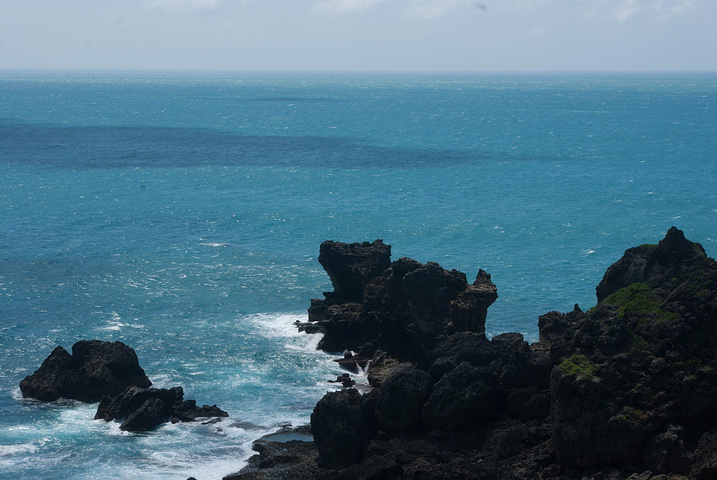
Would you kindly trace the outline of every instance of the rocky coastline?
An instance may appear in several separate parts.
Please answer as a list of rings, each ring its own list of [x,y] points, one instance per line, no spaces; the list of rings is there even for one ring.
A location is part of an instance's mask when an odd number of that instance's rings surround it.
[[[632,247],[608,269],[596,289],[598,304],[587,311],[550,312],[538,317],[540,340],[530,345],[519,333],[505,333],[489,339],[485,334],[486,313],[498,294],[489,274],[480,270],[472,284],[463,273],[405,258],[391,261],[391,247],[380,241],[349,244],[327,241],[321,245],[319,259],[335,289],[310,302],[307,322],[296,323],[300,331],[323,334],[318,348],[341,355],[335,360],[350,373],[366,369],[369,385],[357,390],[349,373],[335,379],[344,388],[326,394],[313,409],[310,425],[283,429],[254,442],[257,454],[241,472],[226,476],[224,480],[319,479],[369,480],[390,479],[556,479],[575,480],[717,479],[717,263],[673,226],[658,244]],[[95,420],[120,421],[122,431],[145,432],[165,423],[211,418],[216,421],[229,415],[215,405],[198,407],[194,400],[184,400],[182,387],[153,389],[133,350],[122,343],[84,340],[73,345],[72,354],[58,345],[37,370],[19,383],[24,397],[46,402],[66,398],[99,403]]]
[[[717,263],[673,226],[658,244],[630,248],[607,272],[596,289],[598,304],[587,311],[549,312],[539,318],[540,341],[529,345],[519,333],[505,333],[489,339],[484,335],[487,310],[498,295],[489,275],[481,270],[471,285],[461,272],[445,270],[435,263],[422,264],[406,258],[390,261],[390,247],[381,241],[350,244],[323,242],[319,258],[335,289],[310,303],[308,322],[297,324],[301,331],[324,334],[319,347],[328,352],[345,352],[339,363],[350,371],[368,364],[369,392],[362,394],[345,381],[344,389],[326,394],[313,409],[310,428],[314,441],[265,441],[255,444],[258,454],[244,470],[225,479],[534,479],[539,478],[612,480],[675,479],[709,480],[717,477]]]

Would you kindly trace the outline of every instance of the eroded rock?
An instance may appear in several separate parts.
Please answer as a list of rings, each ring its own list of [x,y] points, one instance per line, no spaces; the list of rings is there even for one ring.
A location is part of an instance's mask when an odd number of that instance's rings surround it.
[[[105,342],[97,340],[84,340],[73,344],[71,356],[63,347],[59,346],[48,356],[37,371],[20,382],[20,388],[24,397],[47,401],[54,401],[61,397],[88,402],[98,402],[104,395],[118,394],[129,386],[148,387],[152,384],[139,365],[136,352],[121,342]]]

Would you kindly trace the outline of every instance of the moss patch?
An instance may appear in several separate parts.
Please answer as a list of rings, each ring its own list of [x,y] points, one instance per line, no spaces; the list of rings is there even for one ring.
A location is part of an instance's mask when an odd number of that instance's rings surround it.
[[[585,378],[593,378],[597,370],[597,366],[591,363],[585,355],[575,354],[565,359],[558,367],[558,370],[565,375],[572,375]]]
[[[655,249],[659,245],[655,244],[642,244],[637,247],[635,247],[635,251],[641,255],[641,256],[645,257]]]
[[[662,320],[668,321],[676,319],[678,315],[674,313],[665,311],[661,308],[664,303],[655,295],[647,284],[641,283],[634,283],[617,291],[604,299],[602,303],[612,305],[619,306],[618,313],[621,317],[628,316],[655,316]]]
[[[611,420],[616,421],[621,423],[632,424],[645,424],[650,417],[646,411],[628,406],[625,406],[618,415],[613,416]]]
[[[630,353],[637,353],[642,352],[647,350],[648,346],[648,341],[644,337],[640,336],[633,332],[630,333],[632,344],[630,347]]]

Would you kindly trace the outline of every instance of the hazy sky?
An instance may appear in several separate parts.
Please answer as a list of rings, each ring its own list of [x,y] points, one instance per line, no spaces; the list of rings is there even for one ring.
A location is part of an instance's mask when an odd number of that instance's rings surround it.
[[[717,0],[112,0],[0,0],[0,69],[169,69],[244,70],[453,70],[463,71],[642,70],[717,70]]]

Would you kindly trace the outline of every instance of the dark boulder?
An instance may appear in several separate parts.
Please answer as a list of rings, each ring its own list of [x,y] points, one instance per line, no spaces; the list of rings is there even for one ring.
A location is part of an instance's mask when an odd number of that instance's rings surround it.
[[[683,233],[673,227],[658,245],[643,245],[630,250],[608,270],[597,290],[599,304],[584,312],[576,305],[570,313],[551,312],[539,318],[540,341],[530,345],[518,333],[500,334],[489,340],[484,334],[485,312],[497,295],[489,276],[481,271],[472,286],[461,273],[403,258],[379,272],[355,277],[364,279],[347,300],[329,293],[324,301],[312,301],[310,320],[327,333],[323,343],[338,351],[352,350],[373,359],[367,368],[371,385],[382,388],[373,397],[344,392],[330,393],[315,408],[312,423],[321,465],[342,471],[318,469],[326,478],[367,479],[472,478],[518,480],[537,478],[639,480],[687,475],[698,480],[717,478],[717,267],[700,246],[685,239]]]
[[[362,396],[355,388],[327,393],[317,404],[311,416],[311,427],[315,443],[319,453],[318,465],[322,467],[332,469],[344,468],[359,462],[370,440],[376,433],[376,425],[374,417],[374,411],[376,400],[375,395],[369,394]]]
[[[120,426],[121,431],[142,432],[151,430],[160,424],[168,421],[171,415],[171,410],[160,398],[149,398],[136,410],[129,415]]]
[[[354,373],[358,373],[360,369],[361,370],[365,369],[370,359],[359,355],[355,355],[351,352],[346,352],[343,358],[335,360],[333,360],[339,364],[339,366]]]
[[[183,400],[183,390],[180,386],[166,389],[130,387],[116,397],[108,395],[102,398],[94,419],[102,419],[106,421],[125,419],[120,428],[129,431],[146,431],[170,420],[175,421],[190,422],[198,418],[213,417],[227,417],[228,413],[215,406],[196,407],[196,400]]]
[[[695,452],[695,459],[691,472],[692,477],[696,480],[714,480],[717,476],[717,433],[705,433],[699,440],[697,449]]]
[[[475,367],[467,362],[463,362],[454,369],[444,375],[433,387],[432,393],[423,407],[422,414],[422,419],[425,424],[433,428],[441,430],[454,430],[462,428],[473,423],[482,423],[492,420],[496,415],[496,378],[486,367]]]
[[[20,388],[24,397],[47,401],[56,400],[60,397],[88,402],[98,402],[105,394],[116,395],[130,386],[149,387],[151,383],[140,366],[135,351],[120,342],[105,342],[97,340],[83,340],[73,345],[71,356],[63,347],[57,347],[46,359],[37,371],[20,382]]]
[[[534,387],[529,387],[515,388],[508,391],[505,400],[505,411],[508,416],[515,419],[528,420],[532,419],[541,420],[550,415],[550,398],[549,391],[544,390]]]
[[[180,386],[169,389],[130,387],[120,394],[115,396],[107,395],[102,398],[94,419],[102,419],[106,421],[110,421],[127,417],[140,408],[148,399],[160,399],[169,408],[175,404],[181,402],[183,398],[183,390]]]
[[[427,399],[433,382],[429,374],[414,367],[395,368],[382,385],[376,405],[375,413],[379,428],[385,431],[394,432],[411,431],[417,428],[420,423],[421,408]]]
[[[693,454],[686,449],[684,441],[685,431],[682,427],[676,425],[668,425],[664,431],[659,434],[652,437],[647,443],[642,455],[643,455],[644,464],[647,469],[655,473],[682,473],[688,470],[693,462]]]
[[[486,338],[484,334],[468,332],[463,332],[443,338],[433,350],[429,354],[429,358],[433,363],[443,358],[452,358],[456,362],[454,367],[465,361],[475,366],[480,365],[484,366],[489,364],[493,359],[493,353],[491,341]]]
[[[380,388],[395,368],[413,366],[408,362],[401,362],[396,359],[389,356],[384,351],[378,350],[368,365],[367,379],[370,385],[375,388]]]

